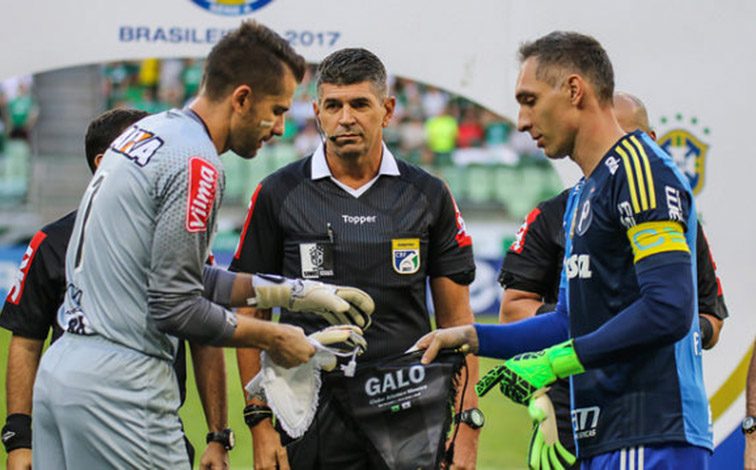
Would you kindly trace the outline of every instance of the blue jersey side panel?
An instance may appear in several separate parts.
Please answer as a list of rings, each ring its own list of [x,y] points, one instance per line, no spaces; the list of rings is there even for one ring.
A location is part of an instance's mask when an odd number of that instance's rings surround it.
[[[677,342],[675,346],[675,353],[678,379],[680,383],[681,400],[685,430],[689,443],[711,449],[712,420],[703,382],[701,357],[702,353],[701,337],[697,315],[695,315],[689,333],[684,339]],[[691,249],[691,253],[696,253],[697,225],[697,214],[695,206],[695,200],[691,198],[691,206],[687,221],[686,239]],[[663,158],[663,162],[675,175],[685,189],[692,193],[687,178],[683,177],[674,163],[668,158]],[[642,142],[660,155],[667,155],[647,134],[641,134]],[[693,280],[697,290],[696,266],[697,256],[691,256]]]

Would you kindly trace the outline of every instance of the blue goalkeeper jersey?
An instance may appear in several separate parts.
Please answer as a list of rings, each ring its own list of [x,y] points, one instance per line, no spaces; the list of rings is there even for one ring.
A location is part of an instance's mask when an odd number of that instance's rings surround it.
[[[571,337],[577,338],[595,331],[639,299],[641,295],[635,264],[644,259],[643,269],[653,269],[684,253],[695,253],[696,219],[693,197],[688,184],[665,153],[644,133],[637,131],[622,138],[603,158],[591,174],[576,186],[569,199],[565,216],[566,248],[562,283],[567,299]],[[710,413],[702,379],[701,348],[696,301],[693,294],[689,307],[694,313],[687,335],[680,340],[609,357],[605,363],[572,377],[572,419],[581,459],[635,445],[667,443],[685,443],[712,449]],[[690,275],[695,286],[695,256],[692,256]]]

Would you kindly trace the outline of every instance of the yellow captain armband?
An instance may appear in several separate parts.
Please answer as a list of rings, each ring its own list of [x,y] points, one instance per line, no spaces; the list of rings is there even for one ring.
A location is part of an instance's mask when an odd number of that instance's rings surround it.
[[[635,263],[648,256],[659,253],[673,251],[682,251],[690,253],[683,230],[682,226],[679,222],[665,221],[655,221],[651,222],[645,222],[631,228],[626,232],[632,246]]]

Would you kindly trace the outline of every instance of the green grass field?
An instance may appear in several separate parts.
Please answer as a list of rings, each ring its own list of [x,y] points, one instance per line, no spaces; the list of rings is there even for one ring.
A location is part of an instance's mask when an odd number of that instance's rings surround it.
[[[478,470],[507,470],[524,469],[529,435],[529,421],[525,408],[511,403],[495,391],[480,400],[480,407],[486,415],[486,423],[480,438],[478,461]],[[252,468],[252,449],[251,436],[243,422],[242,411],[244,404],[241,385],[237,370],[234,350],[226,350],[229,397],[229,421],[237,436],[237,445],[230,453],[231,467],[235,469]],[[186,403],[181,412],[188,436],[198,452],[197,463],[204,447],[206,429],[204,417],[194,382],[191,366],[189,364],[188,394]],[[6,330],[0,330],[0,354],[3,358],[0,367],[0,377],[3,385],[0,394],[0,416],[5,416],[5,375],[8,343],[11,336]],[[484,373],[497,364],[496,360],[481,359],[480,370]],[[0,469],[6,469],[6,456],[4,450],[0,445]]]

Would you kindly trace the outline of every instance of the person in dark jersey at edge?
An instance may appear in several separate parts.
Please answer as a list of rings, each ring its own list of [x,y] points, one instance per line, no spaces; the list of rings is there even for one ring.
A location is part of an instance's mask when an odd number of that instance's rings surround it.
[[[505,324],[528,318],[540,313],[553,311],[557,300],[564,253],[564,236],[563,223],[565,208],[571,187],[552,198],[542,202],[528,214],[506,254],[499,275],[499,281],[504,289],[498,321]],[[703,349],[710,349],[717,343],[724,319],[729,316],[714,262],[700,223],[697,238],[697,258],[699,319]],[[620,126],[629,133],[640,129],[656,141],[656,134],[650,127],[645,106],[637,97],[617,91],[614,95],[614,111]],[[575,450],[570,413],[570,393],[568,380],[561,379],[552,385],[548,394],[554,405],[557,419],[560,440],[567,450],[574,454]]]

